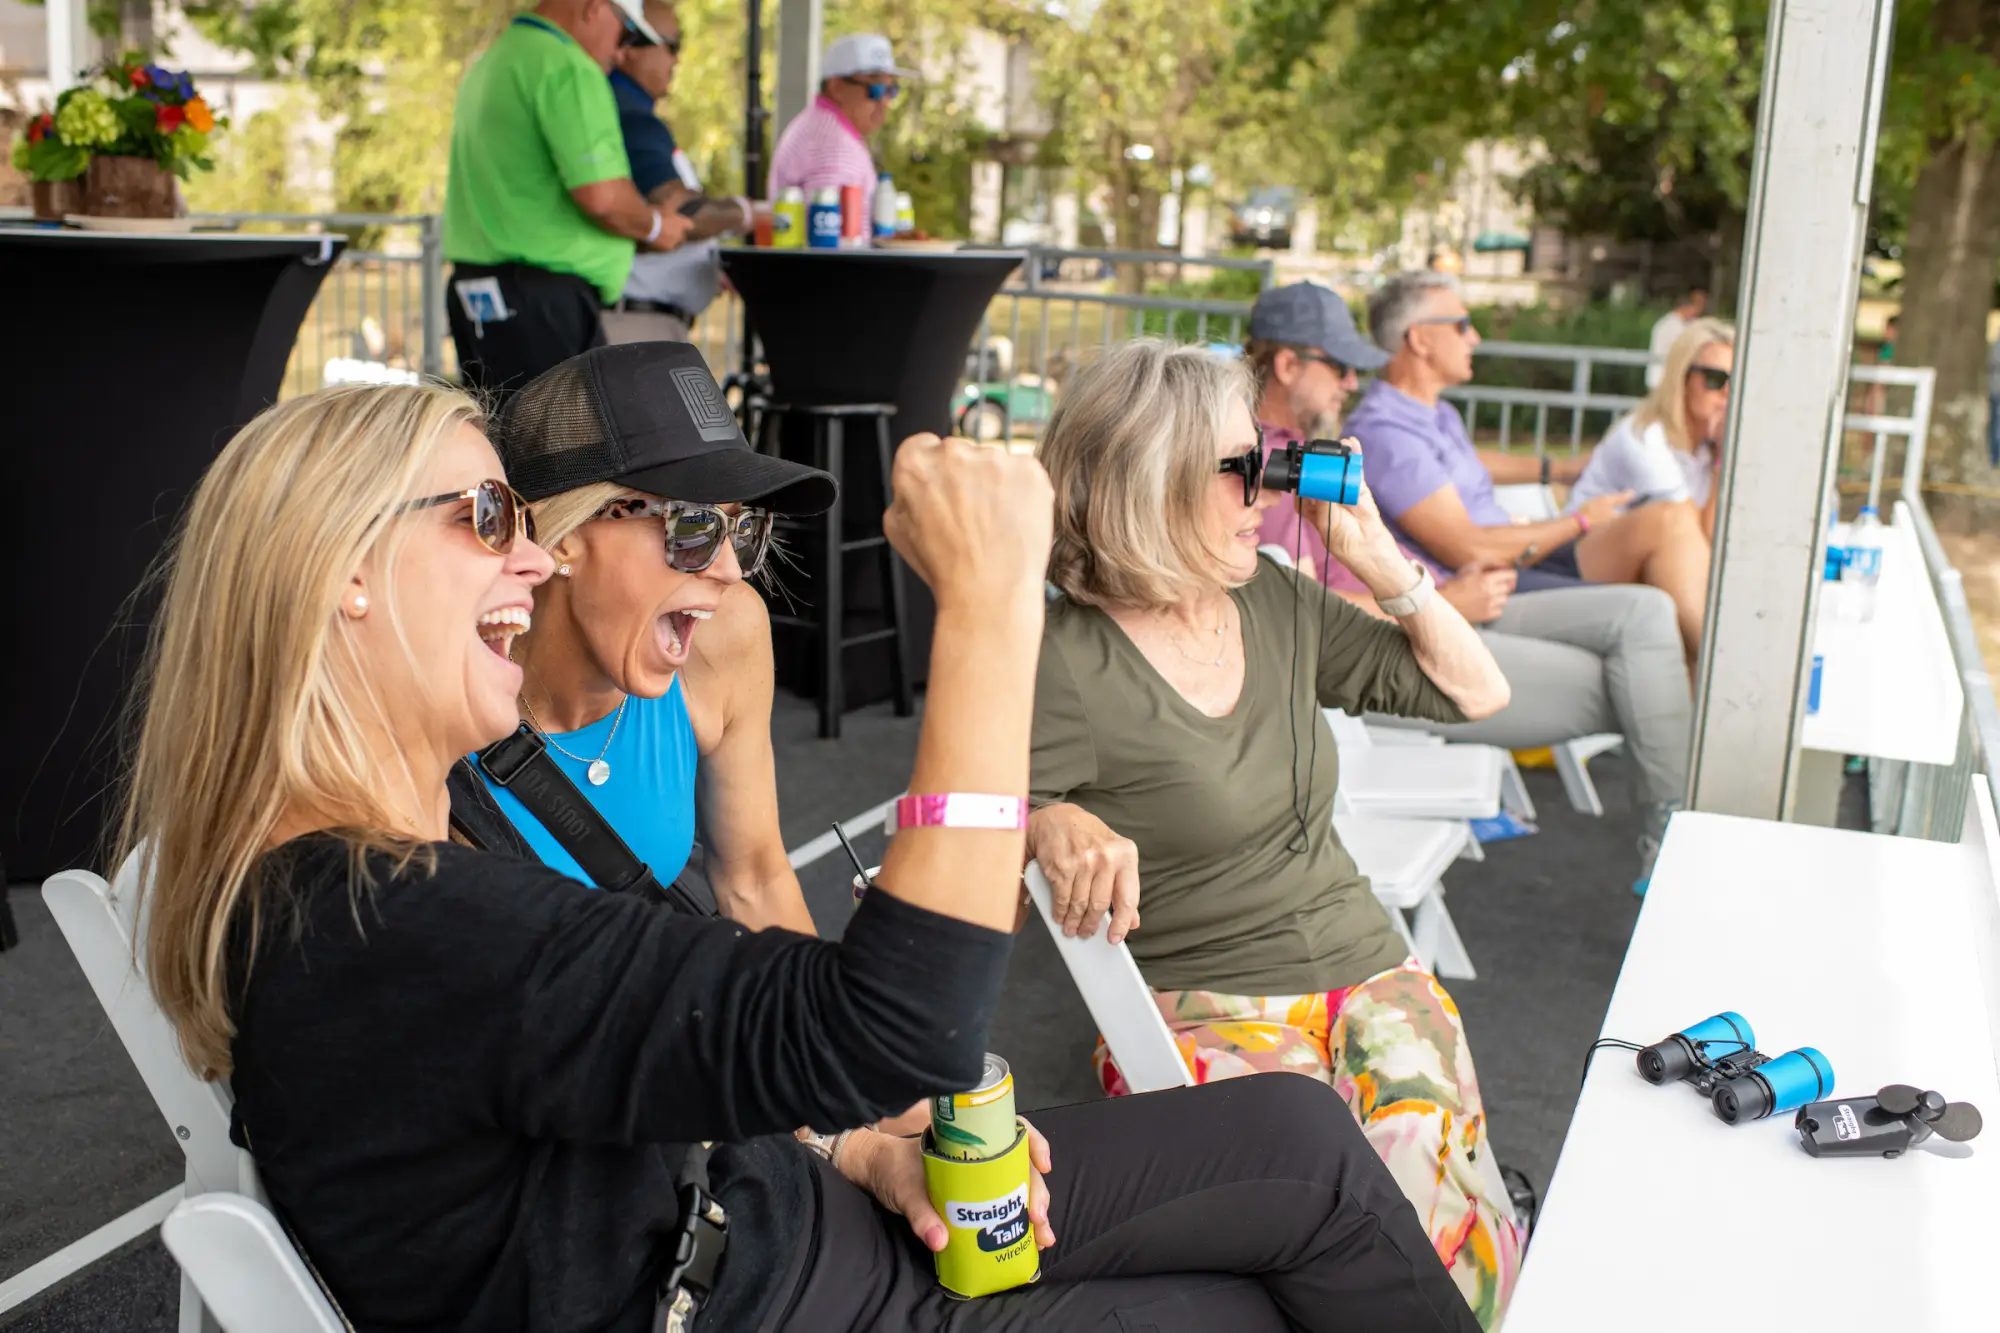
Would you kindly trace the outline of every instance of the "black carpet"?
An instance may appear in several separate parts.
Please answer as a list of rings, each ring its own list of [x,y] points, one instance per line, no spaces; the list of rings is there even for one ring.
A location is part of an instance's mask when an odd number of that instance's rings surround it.
[[[1572,813],[1552,772],[1528,773],[1543,832],[1527,839],[1489,846],[1485,863],[1460,862],[1445,876],[1450,906],[1480,976],[1450,984],[1468,1029],[1499,1155],[1546,1185],[1574,1104],[1585,1050],[1598,1029],[1639,904],[1628,890],[1638,865],[1626,762],[1611,754],[1591,764],[1608,810],[1601,821]],[[181,1155],[34,891],[21,886],[11,895],[23,940],[0,956],[0,1263],[3,1279],[178,1182]],[[839,741],[820,741],[810,704],[781,694],[773,725],[786,844],[795,847],[902,790],[914,752],[919,719],[896,719],[882,706],[848,715]],[[1018,942],[992,1044],[1014,1067],[1021,1105],[1028,1110],[1096,1097],[1089,1057],[1096,1033],[1044,930],[1032,922]],[[0,1320],[5,1333],[172,1329],[179,1280],[170,1261],[153,1238],[139,1242]],[[850,864],[839,850],[800,871],[809,905],[823,933],[837,935],[851,911]],[[879,828],[856,834],[857,850],[871,865],[884,846]]]

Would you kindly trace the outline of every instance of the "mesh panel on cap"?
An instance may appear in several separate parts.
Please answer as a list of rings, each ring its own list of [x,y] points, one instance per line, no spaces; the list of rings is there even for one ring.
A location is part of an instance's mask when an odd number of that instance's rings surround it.
[[[499,425],[497,442],[510,483],[530,500],[538,500],[585,484],[612,479],[623,469],[622,454],[610,442],[611,432],[600,403],[593,375],[574,359],[541,375],[514,396]]]

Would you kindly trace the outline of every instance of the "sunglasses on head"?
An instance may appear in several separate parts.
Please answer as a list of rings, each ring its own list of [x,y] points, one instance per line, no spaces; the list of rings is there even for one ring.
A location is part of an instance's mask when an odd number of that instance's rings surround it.
[[[612,520],[651,517],[663,518],[667,564],[676,572],[699,573],[709,568],[719,556],[725,540],[732,546],[743,575],[748,579],[760,571],[770,546],[774,517],[771,510],[747,506],[733,516],[716,506],[627,496],[607,503],[592,518]]]
[[[528,502],[506,483],[496,479],[488,479],[467,490],[430,496],[410,501],[401,508],[406,512],[441,506],[469,500],[471,504],[471,522],[475,536],[493,554],[505,556],[511,552],[517,539],[524,537],[532,544],[536,539],[535,521]]]
[[[847,81],[865,88],[869,101],[893,101],[900,95],[900,86],[892,82],[884,82],[849,76]]]
[[[1219,460],[1218,475],[1236,474],[1243,479],[1244,503],[1246,507],[1256,503],[1261,487],[1262,477],[1265,471],[1266,453],[1260,428],[1258,443],[1247,452]]]
[[[1719,392],[1729,387],[1732,375],[1730,370],[1706,366],[1693,366],[1688,372],[1690,376],[1699,376],[1705,388],[1712,392]]]

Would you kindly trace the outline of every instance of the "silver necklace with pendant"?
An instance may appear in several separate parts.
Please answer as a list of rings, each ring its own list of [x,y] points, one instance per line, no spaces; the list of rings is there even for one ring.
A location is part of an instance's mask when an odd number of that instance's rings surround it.
[[[1218,656],[1212,660],[1196,656],[1190,653],[1169,633],[1169,640],[1183,658],[1196,664],[1219,668],[1225,665],[1227,653],[1227,643],[1217,642]],[[1229,618],[1225,603],[1221,621],[1213,628],[1213,633],[1219,641],[1229,624]]]
[[[530,720],[543,735],[545,740],[560,753],[576,762],[586,765],[586,777],[592,786],[602,786],[611,778],[611,767],[605,759],[630,698],[629,694],[622,699],[613,720],[612,726],[599,755],[593,759],[587,759],[568,750],[555,740],[541,724],[524,695],[522,702]]]

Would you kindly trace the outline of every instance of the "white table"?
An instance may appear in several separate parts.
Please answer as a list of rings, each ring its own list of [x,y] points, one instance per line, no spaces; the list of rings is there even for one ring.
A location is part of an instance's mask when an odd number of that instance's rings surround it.
[[[1822,588],[1814,632],[1815,652],[1824,657],[1820,709],[1804,718],[1799,743],[1807,750],[1943,765],[1954,762],[1964,703],[1963,690],[1952,657],[1944,621],[1916,539],[1898,501],[1893,522],[1882,527],[1883,563],[1874,619],[1863,623],[1839,620],[1832,588]],[[1831,540],[1836,545],[1847,541],[1848,525],[1839,525]]]
[[[1993,1273],[2000,1220],[2000,1092],[1991,979],[2000,912],[1977,818],[1959,845],[1684,812],[1673,817],[1602,1033],[1648,1044],[1725,1009],[1748,1017],[1765,1054],[1812,1044],[1831,1060],[1840,1093],[1870,1093],[1887,1082],[1913,1082],[1977,1104],[1988,1119],[1984,1135],[1946,1155],[1926,1145],[1898,1159],[1813,1160],[1799,1146],[1789,1114],[1730,1127],[1689,1086],[1646,1084],[1628,1052],[1600,1051],[1592,1063],[1505,1326],[1507,1333],[1639,1333],[1712,1327],[1770,1330],[1989,1330],[2000,1326]]]

